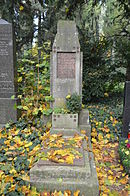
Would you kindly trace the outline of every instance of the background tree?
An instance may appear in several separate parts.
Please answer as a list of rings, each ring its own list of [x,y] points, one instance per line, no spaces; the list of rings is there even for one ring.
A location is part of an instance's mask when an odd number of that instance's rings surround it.
[[[42,62],[42,49],[47,54],[49,54],[56,32],[57,21],[60,19],[71,20],[75,20],[78,28],[81,46],[84,56],[83,85],[83,89],[84,101],[92,100],[96,100],[97,98],[104,97],[104,93],[109,92],[109,94],[114,92],[117,87],[125,81],[125,75],[129,80],[130,66],[129,57],[130,53],[129,42],[129,35],[130,27],[129,22],[130,10],[129,1],[127,0],[63,0],[64,1],[56,0],[16,0],[11,1],[7,0],[1,0],[0,5],[1,17],[13,23],[16,39],[16,45],[18,56],[21,58],[25,51],[30,48],[37,46],[39,63]],[[46,42],[51,43],[50,48],[42,47]],[[127,68],[127,74],[125,73]]]

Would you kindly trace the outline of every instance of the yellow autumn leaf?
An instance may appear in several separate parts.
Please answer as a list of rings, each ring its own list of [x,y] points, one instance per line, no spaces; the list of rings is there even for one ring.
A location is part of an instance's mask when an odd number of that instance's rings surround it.
[[[13,183],[13,176],[9,176],[9,175],[5,177],[5,182],[7,183],[9,182]]]
[[[9,192],[14,191],[15,191],[16,184],[13,185],[12,184],[9,190]]]
[[[14,168],[10,170],[11,175],[12,173],[15,174],[17,173],[15,169]]]
[[[22,82],[22,77],[18,77],[18,82]]]
[[[97,142],[98,141],[94,138],[92,138],[92,142],[96,144]]]
[[[19,9],[21,11],[25,10],[23,9],[25,8],[21,5]]]
[[[124,169],[122,165],[120,165],[120,170],[123,170]]]
[[[81,133],[82,134],[86,135],[86,130],[82,130],[80,131]]]
[[[80,190],[76,190],[78,191],[74,192],[74,196],[79,196],[80,192]]]
[[[47,123],[46,127],[50,129],[52,125],[51,122],[47,122]]]
[[[128,143],[128,139],[124,141],[126,142],[124,143]]]
[[[24,111],[25,110],[26,110],[30,109],[26,106],[23,106]]]
[[[110,134],[106,134],[106,136],[109,140],[111,136],[110,135]]]
[[[103,136],[100,132],[98,136],[99,141],[103,139]]]
[[[94,133],[94,130],[91,134],[91,136],[96,137],[97,137],[97,132],[95,131]]]
[[[29,181],[30,179],[31,178],[27,175],[23,175],[21,178],[25,181]]]
[[[113,117],[111,116],[110,115],[110,120],[113,121]]]
[[[70,95],[68,95],[67,94],[66,99],[68,99],[72,96]]]
[[[8,147],[10,144],[10,140],[6,140],[5,142],[4,140],[4,145],[5,143]]]
[[[124,185],[128,182],[128,179],[126,178],[124,178],[119,181],[119,182]]]
[[[30,142],[25,145],[26,148],[32,145],[34,143]]]
[[[69,190],[65,190],[64,192],[64,196],[71,196],[71,191]]]
[[[69,156],[66,158],[66,162],[69,164],[73,164],[74,157]]]
[[[125,151],[125,154],[128,155],[129,155],[129,151]]]
[[[113,180],[113,176],[109,175],[111,176],[108,176],[109,181],[110,180]]]

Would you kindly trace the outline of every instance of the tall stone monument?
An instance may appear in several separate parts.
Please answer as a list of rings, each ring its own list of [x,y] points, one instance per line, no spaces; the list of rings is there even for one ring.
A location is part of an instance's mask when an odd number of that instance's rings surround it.
[[[81,148],[77,148],[82,155],[82,158],[79,160],[74,160],[73,164],[69,165],[65,163],[55,163],[49,159],[47,160],[39,160],[35,166],[31,169],[30,174],[30,182],[37,187],[38,190],[48,190],[52,191],[57,190],[70,190],[74,192],[79,189],[81,195],[90,196],[99,196],[99,189],[98,182],[94,160],[93,153],[84,149],[87,147],[91,148],[90,136],[87,142],[84,138]],[[52,107],[62,107],[65,105],[65,101],[66,95],[76,93],[82,96],[82,54],[80,51],[80,46],[78,38],[78,34],[76,29],[76,25],[74,21],[59,21],[56,35],[53,46],[53,50],[51,54],[51,93],[55,100]],[[90,135],[89,115],[88,110],[84,110],[79,114],[58,114],[52,113],[52,127],[50,131],[50,135],[54,133],[55,137],[57,133],[62,133],[63,138],[72,138],[73,140],[75,134],[84,137],[81,133],[80,130],[84,129],[89,137]],[[50,148],[50,146],[47,150],[43,144],[43,150],[45,154]],[[59,149],[65,150],[66,145],[58,148]],[[54,151],[54,148],[50,149]]]
[[[4,126],[7,122],[11,120],[13,122],[17,120],[17,111],[14,107],[17,103],[17,98],[11,99],[11,96],[15,95],[16,98],[16,77],[15,79],[16,74],[14,66],[15,60],[14,47],[13,42],[13,38],[12,25],[4,20],[0,19],[0,127]]]
[[[74,21],[59,21],[58,24],[57,29],[57,33],[55,38],[51,55],[51,94],[54,98],[55,100],[53,104],[53,107],[60,107],[64,106],[65,102],[65,98],[68,94],[72,94],[76,92],[77,94],[82,95],[82,54],[80,51],[80,46],[78,37],[78,33],[76,27],[76,25]]]

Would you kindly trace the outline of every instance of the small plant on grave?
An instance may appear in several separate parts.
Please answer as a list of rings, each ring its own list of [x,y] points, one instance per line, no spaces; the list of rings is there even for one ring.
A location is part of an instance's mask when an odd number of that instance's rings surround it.
[[[58,113],[63,114],[67,114],[68,112],[66,108],[63,108],[57,107],[53,109],[53,112],[56,114],[60,114]]]
[[[76,93],[75,93],[71,95],[67,95],[66,98],[66,107],[70,114],[71,113],[79,113],[81,111],[82,107],[81,96]]]

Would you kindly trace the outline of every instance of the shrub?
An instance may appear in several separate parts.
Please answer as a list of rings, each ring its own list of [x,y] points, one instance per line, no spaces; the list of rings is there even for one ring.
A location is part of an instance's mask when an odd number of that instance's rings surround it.
[[[70,113],[79,113],[82,108],[81,97],[81,96],[76,93],[75,93],[71,95],[68,95],[66,98],[66,103],[67,111],[68,109]]]

